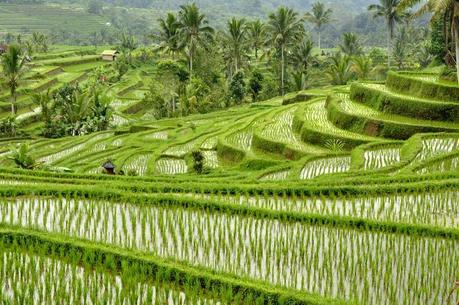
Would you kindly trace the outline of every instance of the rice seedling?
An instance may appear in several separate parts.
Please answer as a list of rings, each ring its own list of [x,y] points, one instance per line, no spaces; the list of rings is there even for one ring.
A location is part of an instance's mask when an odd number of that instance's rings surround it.
[[[321,158],[310,161],[305,164],[300,173],[300,179],[312,179],[319,176],[327,174],[346,172],[350,170],[351,162],[351,156],[338,156],[336,157],[329,157]]]
[[[168,132],[166,131],[158,131],[146,136],[145,138],[148,139],[165,140],[169,139],[168,138]]]
[[[122,167],[123,171],[126,173],[130,172],[134,172],[138,175],[145,175],[148,169],[148,162],[151,156],[147,154],[143,154],[141,155],[137,155],[133,157],[132,157],[127,161],[125,163]]]
[[[290,170],[281,170],[283,171],[279,171],[271,173],[265,175],[260,178],[261,181],[279,181],[286,180],[290,174]]]
[[[185,161],[186,160],[181,159],[169,158],[162,158],[158,160],[157,160],[155,165],[156,169],[157,172],[161,174],[173,175],[178,174],[183,174],[188,172],[188,167]]]
[[[0,251],[0,303],[5,304],[32,304],[36,305],[55,304],[115,304],[119,305],[156,304],[178,305],[193,304],[221,304],[221,302],[198,294],[188,287],[185,289],[157,281],[143,282],[124,275],[105,273],[80,266],[67,263],[58,259],[45,257],[19,252]]]
[[[231,135],[226,138],[226,141],[231,144],[246,151],[250,151],[252,144],[253,136],[253,132],[250,128],[250,130],[246,130],[235,133]]]
[[[204,158],[204,163],[205,167],[212,168],[217,168],[219,163],[218,160],[217,151],[208,150],[204,150],[203,149],[202,154]]]
[[[459,137],[453,137],[450,138],[446,137],[434,137],[432,138],[426,138],[422,140],[422,148],[416,157],[416,161],[424,161],[429,158],[435,157],[440,155],[450,153],[454,151],[459,150]]]
[[[367,170],[379,169],[399,163],[401,159],[400,152],[400,148],[381,148],[383,149],[368,150],[364,152],[364,169]]]
[[[119,246],[128,249],[135,249],[164,258],[171,258],[194,265],[264,281],[279,286],[357,301],[362,304],[436,304],[446,301],[450,280],[456,277],[459,269],[458,240],[425,238],[414,236],[323,226],[317,226],[204,211],[123,204],[87,200],[55,198],[20,199],[4,202],[1,208],[1,222],[42,230]]]

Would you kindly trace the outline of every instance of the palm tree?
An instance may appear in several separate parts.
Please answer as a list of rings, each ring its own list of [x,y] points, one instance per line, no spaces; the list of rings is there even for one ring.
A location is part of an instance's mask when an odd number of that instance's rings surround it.
[[[259,50],[263,45],[265,41],[266,31],[265,26],[263,22],[259,20],[255,20],[257,21],[250,22],[247,27],[248,33],[248,37],[247,37],[250,44],[255,53],[255,58],[258,59],[258,52]]]
[[[354,57],[352,60],[352,68],[354,72],[355,72],[359,79],[367,79],[368,77],[372,71],[372,63],[371,59],[367,56],[357,56],[359,57]]]
[[[229,59],[231,63],[230,66],[230,71],[233,71],[233,66],[236,74],[241,67],[243,59],[246,55],[247,47],[247,35],[246,24],[245,19],[238,19],[234,17],[228,21],[227,26],[227,32],[224,36],[225,48],[227,50]],[[230,72],[230,76],[233,74]]]
[[[330,77],[334,85],[344,85],[348,83],[348,81],[352,79],[353,74],[351,62],[350,57],[339,52],[330,58],[330,64],[327,73]]]
[[[30,153],[29,145],[27,143],[23,143],[15,147],[16,146],[11,146],[10,151],[10,155],[7,157],[11,160],[14,161],[17,167],[24,169],[29,169],[33,170],[35,168],[40,164],[38,163],[37,163],[35,159]]]
[[[161,41],[159,48],[162,51],[166,53],[171,53],[175,58],[176,53],[181,49],[179,44],[178,37],[178,33],[180,25],[176,17],[173,13],[168,13],[166,18],[160,18],[159,20],[160,32],[159,37]]]
[[[401,0],[379,0],[381,4],[374,4],[369,6],[368,9],[369,11],[373,12],[373,18],[381,17],[385,18],[387,27],[387,43],[388,63],[388,67],[390,70],[390,65],[391,49],[392,41],[395,32],[396,24],[400,22],[404,19],[405,13],[401,12],[399,6]]]
[[[303,21],[298,16],[298,14],[291,9],[283,7],[280,7],[275,13],[271,13],[268,20],[267,29],[269,33],[269,42],[275,46],[281,57],[281,94],[284,95],[285,65],[285,57],[287,49],[294,45],[303,38],[304,32]]]
[[[455,47],[457,79],[459,84],[459,1],[455,0],[427,0],[418,10],[415,16],[421,15],[427,12],[433,12],[433,18],[440,16],[444,16],[444,19],[447,20],[450,25],[452,36],[455,42]],[[400,8],[412,7],[416,5],[422,1],[420,0],[401,0]],[[445,31],[446,36],[447,35],[447,31]]]
[[[313,54],[313,42],[308,38],[307,38],[293,48],[291,56],[291,62],[299,69],[303,72],[307,71],[307,70],[311,64],[315,59],[315,57]]]
[[[14,116],[16,112],[15,106],[17,98],[17,90],[19,86],[19,83],[24,74],[25,70],[26,62],[26,58],[22,55],[22,51],[20,47],[16,45],[11,45],[8,49],[7,53],[2,56],[2,62],[3,72],[6,83],[9,88],[12,99],[11,108],[12,115]]]
[[[306,20],[315,25],[316,28],[318,32],[318,45],[319,51],[321,48],[321,31],[323,26],[327,24],[331,21],[332,10],[330,9],[326,9],[323,3],[319,2],[317,2],[313,4],[312,8],[312,12],[308,12],[305,16]]]
[[[339,49],[345,54],[349,55],[350,56],[358,56],[363,54],[362,46],[361,45],[358,37],[355,33],[347,32],[349,33],[344,33],[343,38],[343,43],[339,45]]]
[[[205,47],[207,41],[211,39],[214,32],[213,28],[209,26],[205,15],[200,12],[195,3],[187,5],[181,5],[179,13],[179,32],[183,45],[187,47],[188,51],[190,78],[190,82],[192,78],[193,66],[194,57],[198,47],[202,45]]]

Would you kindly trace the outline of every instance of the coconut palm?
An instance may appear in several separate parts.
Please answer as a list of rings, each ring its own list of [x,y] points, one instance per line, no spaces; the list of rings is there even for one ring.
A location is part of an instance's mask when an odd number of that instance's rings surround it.
[[[387,39],[388,67],[390,70],[390,64],[391,50],[392,40],[394,36],[396,25],[402,21],[406,15],[405,13],[400,11],[399,5],[401,0],[379,0],[381,4],[374,4],[369,6],[368,10],[372,12],[374,18],[382,17],[385,18],[387,27]]]
[[[298,14],[291,9],[283,7],[280,7],[276,12],[269,15],[267,26],[267,30],[269,34],[269,43],[274,46],[279,53],[281,58],[281,94],[284,95],[285,68],[286,58],[286,51],[292,47],[304,37],[304,32],[303,21],[298,16]]]
[[[16,45],[11,45],[8,49],[7,53],[2,56],[2,63],[3,73],[7,87],[9,88],[12,99],[11,108],[12,115],[14,116],[16,112],[15,106],[17,98],[17,90],[19,86],[20,81],[22,78],[26,69],[26,59],[23,55],[20,47]]]
[[[457,78],[459,84],[459,0],[429,0],[425,1],[421,0],[401,0],[401,8],[411,7],[415,6],[421,2],[425,3],[419,7],[417,12],[416,12],[415,16],[421,15],[427,12],[433,12],[433,18],[437,16],[443,16],[449,22],[455,47]]]
[[[226,52],[230,62],[230,77],[233,73],[231,72],[237,73],[241,67],[244,57],[246,57],[247,45],[247,35],[246,24],[245,19],[238,19],[234,17],[227,22],[227,33],[224,34],[224,43]]]
[[[312,63],[315,59],[315,57],[313,54],[313,42],[308,38],[307,38],[293,48],[291,56],[291,61],[295,66],[296,67],[303,72],[307,71],[307,70]]]
[[[190,82],[192,78],[193,68],[193,62],[198,46],[205,46],[208,40],[212,39],[212,34],[214,33],[214,29],[208,25],[208,21],[205,15],[201,13],[198,7],[194,4],[182,5],[180,8],[178,22],[179,20],[179,35],[184,46],[186,46],[189,63]]]
[[[352,59],[352,69],[356,74],[359,79],[367,79],[372,71],[372,63],[371,59],[367,56],[357,56]]]
[[[330,64],[327,73],[331,79],[333,84],[338,85],[344,85],[348,83],[348,81],[352,79],[353,75],[352,66],[350,57],[339,52],[330,58]]]
[[[258,59],[258,52],[259,50],[263,45],[265,41],[266,32],[265,25],[262,21],[258,20],[248,23],[247,28],[247,38],[251,46],[255,53],[255,58]]]
[[[316,29],[317,29],[318,39],[318,45],[319,51],[321,48],[321,33],[323,26],[331,22],[332,9],[326,9],[324,4],[320,2],[317,2],[313,4],[312,8],[312,12],[308,12],[305,16],[306,20],[315,25]]]
[[[159,23],[160,31],[159,38],[161,42],[158,49],[166,53],[170,53],[175,58],[176,53],[180,51],[180,47],[178,39],[178,33],[180,25],[174,13],[168,13],[165,18],[160,18]]]
[[[343,34],[343,43],[339,45],[339,49],[345,54],[349,55],[350,56],[358,56],[363,54],[363,50],[358,37],[355,33],[349,32]]]

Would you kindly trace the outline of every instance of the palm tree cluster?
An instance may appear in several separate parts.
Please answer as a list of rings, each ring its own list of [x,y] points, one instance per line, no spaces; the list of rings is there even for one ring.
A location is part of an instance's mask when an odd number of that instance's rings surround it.
[[[205,15],[201,13],[195,4],[183,5],[177,14],[169,13],[159,20],[160,32],[157,37],[161,40],[157,49],[164,53],[171,55],[175,60],[178,54],[184,54],[188,65],[190,82],[193,76],[194,61],[199,50],[208,50],[210,45],[215,42],[219,42],[221,55],[226,65],[226,74],[229,81],[253,59],[259,60],[268,58],[278,63],[279,89],[280,94],[285,94],[286,72],[289,63],[293,63],[297,68],[295,72],[304,77],[313,57],[313,46],[311,40],[305,36],[304,22],[309,21],[317,27],[319,39],[318,43],[319,49],[321,44],[320,33],[324,25],[330,22],[332,10],[326,8],[322,3],[318,2],[312,6],[312,12],[302,16],[290,8],[281,7],[269,15],[266,24],[260,20],[249,21],[244,18],[231,18],[227,23],[225,31],[218,32],[211,28]]]

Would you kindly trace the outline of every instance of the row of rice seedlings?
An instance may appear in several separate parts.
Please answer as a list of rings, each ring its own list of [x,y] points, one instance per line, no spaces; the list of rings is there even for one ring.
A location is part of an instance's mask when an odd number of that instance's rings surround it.
[[[273,122],[265,126],[262,131],[261,134],[263,137],[277,141],[289,144],[296,148],[300,150],[306,149],[304,143],[298,139],[293,130],[293,119],[296,108],[291,108],[286,111],[281,113],[273,118]]]
[[[400,148],[381,148],[383,149],[368,150],[364,152],[364,169],[369,170],[378,169],[386,167],[399,163],[401,159]]]
[[[355,133],[342,129],[336,127],[332,122],[328,120],[328,116],[327,111],[325,106],[326,102],[324,101],[320,101],[314,103],[308,104],[305,108],[304,117],[305,115],[305,124],[311,128],[318,131],[342,137],[356,138],[366,140],[377,140],[374,138],[359,134]]]
[[[126,125],[129,123],[129,120],[119,115],[113,115],[110,125],[114,126],[115,127],[119,126]]]
[[[177,157],[179,158],[184,156],[188,153],[190,153],[197,144],[198,140],[199,139],[195,139],[183,144],[172,146],[167,149],[163,152],[163,154]]]
[[[456,157],[440,160],[426,166],[416,171],[416,173],[421,174],[427,174],[435,172],[439,172],[458,171],[459,169],[459,156],[456,156]]]
[[[231,144],[246,151],[250,150],[252,146],[253,135],[253,131],[252,129],[248,129],[235,133],[232,134],[226,138],[226,141]]]
[[[144,137],[147,139],[163,140],[167,140],[168,138],[168,132],[166,131],[157,131],[159,132],[155,132]]]
[[[219,164],[218,160],[218,156],[217,151],[211,150],[204,150],[203,149],[202,154],[204,158],[204,166],[212,169],[217,168]]]
[[[261,195],[253,196],[240,194],[236,196],[232,196],[215,194],[211,195],[193,194],[182,194],[177,196],[188,196],[196,198],[208,199],[214,202],[221,202],[285,212],[294,212],[351,217],[356,217],[374,220],[429,225],[454,228],[459,226],[459,191],[455,190],[418,193],[407,193],[377,196],[305,197],[265,196]]]
[[[26,254],[21,252],[12,252],[0,251],[0,304],[26,304],[37,305],[60,304],[101,304],[126,305],[149,304],[155,305],[222,304],[218,301],[202,297],[189,287],[183,290],[172,288],[165,285],[158,280],[149,282],[136,282],[135,278],[105,273],[67,263],[58,259]]]
[[[43,157],[38,159],[39,162],[43,162],[49,164],[55,163],[56,162],[76,152],[81,150],[85,147],[87,143],[80,143],[82,144],[75,145],[69,148],[63,150]]]
[[[200,148],[204,150],[215,150],[217,146],[218,142],[218,138],[216,137],[211,137],[207,139],[202,143]]]
[[[102,133],[94,136],[90,138],[85,142],[72,146],[68,148],[49,155],[47,155],[38,159],[39,162],[43,162],[48,164],[52,164],[63,159],[64,158],[73,154],[80,151],[92,143],[108,138],[114,135],[112,134],[114,133]]]
[[[290,173],[290,170],[282,170],[280,171],[279,171],[271,173],[265,175],[260,178],[261,181],[279,181],[286,180],[288,177]]]
[[[454,138],[454,137],[449,138],[440,137],[436,138],[426,138],[422,140],[422,148],[416,157],[416,161],[425,161],[426,159],[434,157],[439,155],[444,154],[450,153],[456,150],[459,150],[459,137]]]
[[[322,175],[336,173],[349,172],[351,165],[351,156],[339,156],[337,157],[327,157],[314,160],[307,162],[300,172],[300,179],[311,179]]]
[[[84,200],[80,201],[46,198],[28,200],[22,197],[14,202],[4,202],[1,207],[1,221],[23,227],[29,227],[138,250],[164,258],[171,258],[191,264],[295,289],[374,305],[422,304],[433,305],[445,303],[450,283],[455,280],[459,266],[459,240],[432,238],[321,226],[315,226],[270,219],[263,219],[179,208],[164,208]]]
[[[141,155],[137,155],[129,159],[122,167],[125,173],[132,171],[141,176],[146,174],[148,169],[148,162],[151,156],[147,154],[143,154]]]
[[[156,169],[157,172],[161,174],[173,175],[178,174],[183,174],[188,172],[188,167],[185,160],[181,159],[169,158],[162,158],[158,160],[157,160],[155,165]]]

